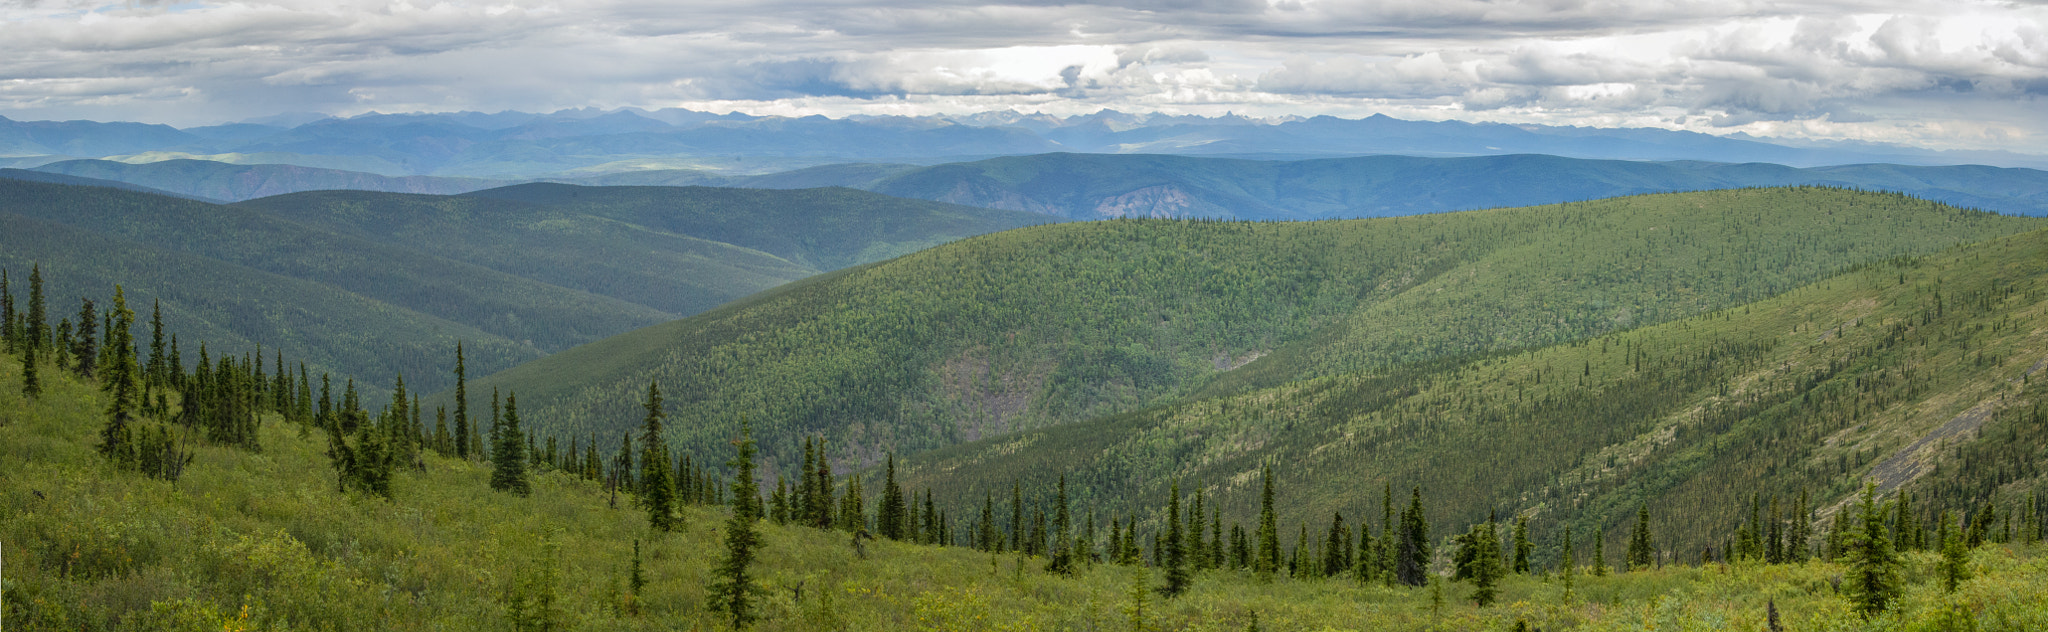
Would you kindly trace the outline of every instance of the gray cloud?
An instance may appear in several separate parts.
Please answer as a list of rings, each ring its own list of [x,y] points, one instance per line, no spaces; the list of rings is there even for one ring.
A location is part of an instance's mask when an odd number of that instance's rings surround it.
[[[782,113],[907,114],[1017,108],[1074,114],[1104,107],[1184,113],[1339,114],[1600,125],[1629,124],[2031,151],[2048,127],[2034,111],[2048,85],[2048,7],[1998,2],[1683,0],[1052,0],[893,2],[882,0],[699,0],[688,3],[634,3],[617,0],[488,0],[477,2],[266,0],[198,4],[104,3],[91,0],[0,1],[0,114],[14,118],[90,118],[197,124],[291,111],[364,112],[692,106]]]

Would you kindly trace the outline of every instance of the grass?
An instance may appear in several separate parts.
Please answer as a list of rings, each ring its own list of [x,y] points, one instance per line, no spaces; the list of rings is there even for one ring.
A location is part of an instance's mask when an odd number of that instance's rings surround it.
[[[704,586],[719,552],[720,509],[689,508],[681,533],[652,535],[635,509],[610,509],[595,484],[555,473],[540,474],[528,499],[486,491],[484,466],[429,456],[425,470],[401,474],[395,502],[336,492],[320,439],[273,419],[262,424],[262,453],[200,445],[197,464],[176,485],[114,470],[91,452],[101,395],[90,385],[59,378],[34,402],[19,397],[18,361],[0,365],[0,546],[6,547],[5,624],[15,630],[508,630],[506,598],[523,581],[555,568],[559,630],[725,630],[717,613],[704,611]],[[1147,594],[1140,623],[1145,630],[1242,630],[1254,612],[1265,630],[1505,630],[1520,620],[1544,630],[1761,629],[1766,603],[1774,603],[1792,630],[2029,630],[2048,625],[2048,596],[2035,589],[2048,573],[2048,556],[2038,547],[1994,544],[1973,553],[1974,577],[1950,596],[1934,584],[1931,554],[1909,555],[1911,586],[1897,609],[1870,622],[1859,619],[1829,583],[1843,571],[1831,564],[1675,566],[1602,578],[1579,576],[1568,599],[1560,577],[1510,577],[1497,606],[1473,608],[1463,584],[1448,585],[1438,606],[1429,590],[1283,578],[1267,585],[1236,571],[1203,571],[1188,595],[1169,601]],[[1094,564],[1072,578],[1045,574],[1040,559],[886,542],[870,543],[866,560],[856,556],[845,533],[764,524],[765,546],[760,559],[762,630],[1133,630],[1135,568]],[[650,583],[629,615],[621,593],[635,538],[642,541]]]

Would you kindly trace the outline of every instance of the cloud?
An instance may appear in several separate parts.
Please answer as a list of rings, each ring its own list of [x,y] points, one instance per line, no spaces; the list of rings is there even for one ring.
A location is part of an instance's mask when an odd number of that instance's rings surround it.
[[[1021,108],[1072,113],[1107,107],[1180,113],[1342,114],[1595,125],[1621,124],[2032,150],[2048,127],[2035,111],[2048,87],[2048,6],[1995,2],[1930,3],[1901,0],[1007,0],[1002,2],[853,0],[697,0],[686,4],[610,0],[243,0],[170,4],[0,0],[0,113],[13,118],[95,118],[197,124],[295,111],[335,113],[698,105],[783,113],[888,114]]]

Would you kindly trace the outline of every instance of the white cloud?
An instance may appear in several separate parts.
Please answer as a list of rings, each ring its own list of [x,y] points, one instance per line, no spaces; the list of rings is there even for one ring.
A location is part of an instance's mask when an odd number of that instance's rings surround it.
[[[0,112],[12,118],[100,118],[196,124],[298,110],[331,112],[699,105],[740,107],[764,113],[924,113],[1019,108],[1070,113],[1109,107],[1187,113],[1340,114],[1596,125],[1624,124],[2031,151],[2048,128],[2036,111],[2048,89],[2048,7],[1998,2],[1932,3],[1901,0],[1519,0],[1011,0],[1006,2],[850,0],[698,0],[688,3],[638,3],[621,0],[241,0],[170,5],[45,0],[0,3]]]

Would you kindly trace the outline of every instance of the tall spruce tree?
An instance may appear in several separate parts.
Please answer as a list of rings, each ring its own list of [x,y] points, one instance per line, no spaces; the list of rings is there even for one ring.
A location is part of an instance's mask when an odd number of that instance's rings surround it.
[[[1054,539],[1047,570],[1057,574],[1070,575],[1075,572],[1075,558],[1072,548],[1072,538],[1065,476],[1061,475],[1058,481],[1056,497],[1056,514],[1053,531]]]
[[[466,388],[466,366],[463,342],[458,342],[455,370],[456,382],[454,393],[454,413],[456,457],[467,460],[471,458],[472,428],[468,412]]]
[[[170,385],[168,377],[173,368],[168,361],[165,334],[162,318],[160,298],[152,302],[150,359],[144,373],[145,388],[162,388]],[[183,370],[180,366],[177,370]]]
[[[95,378],[98,362],[98,334],[97,329],[100,319],[97,314],[94,303],[89,299],[81,299],[81,304],[77,334],[73,342],[71,352],[75,362],[74,372],[82,378],[89,380]]]
[[[755,523],[760,513],[758,493],[753,462],[755,450],[749,422],[742,418],[742,436],[735,444],[738,452],[729,464],[733,473],[731,488],[733,507],[724,532],[725,555],[718,568],[708,598],[710,610],[726,613],[735,631],[745,629],[758,619],[755,598],[760,589],[755,585],[752,567],[760,543]]]
[[[1185,534],[1182,523],[1179,481],[1175,480],[1171,486],[1168,509],[1168,530],[1164,544],[1165,585],[1160,592],[1167,598],[1176,597],[1187,592],[1192,580],[1187,565],[1187,553],[1185,543]]]
[[[490,483],[493,490],[513,493],[520,496],[530,495],[531,490],[527,475],[527,453],[524,436],[520,429],[516,405],[516,393],[505,396],[501,419],[494,424],[494,442],[491,452],[494,468]]]
[[[1261,582],[1270,582],[1280,567],[1280,546],[1277,533],[1277,518],[1274,505],[1275,494],[1274,489],[1273,473],[1270,466],[1265,466],[1262,470],[1262,484],[1260,518],[1256,541],[1256,548],[1253,564],[1253,571]]]
[[[877,512],[878,529],[883,537],[892,540],[901,540],[905,538],[908,519],[906,514],[908,510],[904,493],[897,480],[894,456],[892,452],[887,457],[882,503]]]
[[[29,399],[37,399],[42,392],[41,381],[38,372],[39,361],[37,355],[37,345],[25,345],[21,356],[22,360],[22,385],[21,390],[24,396]]]
[[[1528,521],[1526,515],[1521,515],[1516,518],[1513,536],[1514,542],[1513,561],[1511,571],[1518,574],[1529,574],[1531,570],[1530,558],[1533,546],[1528,534]]]
[[[1604,550],[1605,541],[1604,534],[1604,529],[1596,529],[1595,537],[1592,543],[1592,554],[1593,560],[1590,574],[1597,577],[1605,577],[1608,573],[1608,566],[1605,559]]]
[[[1939,566],[1944,592],[1954,593],[1961,583],[1970,579],[1971,573],[1968,562],[1969,551],[1960,535],[1960,529],[1949,527],[1956,518],[1944,511],[1941,517],[1942,547],[1942,559]]]
[[[1412,586],[1420,587],[1428,584],[1428,571],[1433,554],[1433,544],[1430,539],[1429,526],[1425,518],[1419,486],[1412,489],[1410,506],[1402,513],[1400,534],[1401,542],[1397,570],[1400,582]]]
[[[663,432],[663,400],[656,383],[650,380],[644,407],[645,413],[641,441],[642,450],[641,493],[641,503],[648,513],[650,527],[657,531],[668,532],[679,527],[674,505],[674,487],[671,480],[667,447]]]
[[[11,293],[11,280],[6,269],[0,267],[0,346],[8,354],[18,353],[18,343],[21,336],[18,325],[18,316],[15,312],[14,298]]]
[[[39,264],[33,264],[30,278],[30,292],[24,324],[24,336],[29,345],[40,350],[48,346],[51,333],[46,315],[44,287]]]
[[[1640,506],[1636,521],[1631,534],[1625,564],[1625,571],[1647,570],[1654,565],[1656,553],[1650,530],[1650,518],[1646,503]]]
[[[1884,509],[1877,500],[1875,483],[1867,483],[1862,496],[1857,520],[1847,541],[1843,563],[1847,568],[1846,591],[1859,611],[1867,617],[1875,616],[1886,610],[1903,593],[1902,562],[1886,532]]]

